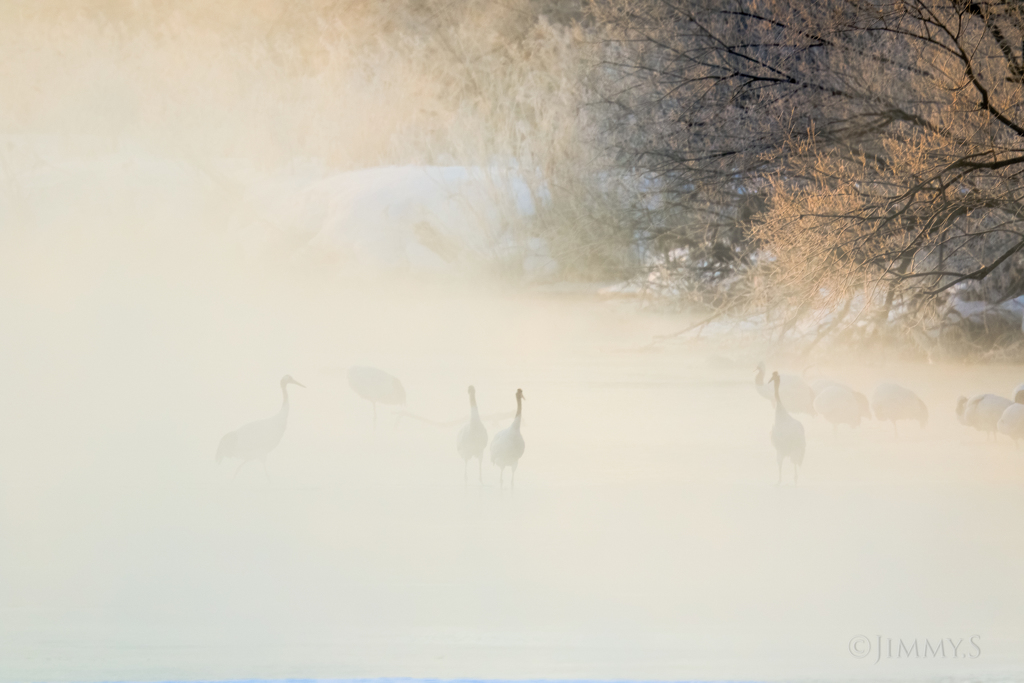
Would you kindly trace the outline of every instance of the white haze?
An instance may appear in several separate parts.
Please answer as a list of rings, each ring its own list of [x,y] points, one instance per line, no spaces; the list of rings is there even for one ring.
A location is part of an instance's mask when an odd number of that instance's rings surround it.
[[[685,327],[687,317],[643,312],[631,303],[601,301],[587,288],[521,286],[496,278],[425,280],[389,271],[352,277],[328,255],[252,252],[231,224],[240,198],[174,155],[120,146],[82,152],[90,136],[7,136],[7,159],[36,150],[46,159],[5,172],[0,253],[0,681],[58,681],[366,677],[837,680],[1016,680],[1024,668],[1024,455],[1003,437],[994,443],[955,422],[957,394],[1008,393],[1024,379],[1024,367],[903,364],[879,356],[866,366],[838,359],[813,369],[867,392],[879,381],[896,380],[922,395],[933,419],[925,430],[906,423],[896,441],[889,426],[872,421],[854,431],[805,417],[809,451],[797,487],[787,464],[780,487],[768,435],[774,414],[751,381],[763,348],[644,346],[655,336]],[[475,384],[482,413],[511,413],[523,388],[525,449],[513,495],[486,462],[482,487],[471,464],[468,485],[453,444],[458,426],[440,427],[382,409],[374,431],[370,406],[347,387],[344,370],[358,363],[384,368],[404,381],[411,413],[444,423],[468,414],[466,385]],[[285,439],[268,458],[269,480],[259,466],[214,462],[222,434],[278,410],[282,374],[297,378]],[[918,640],[980,636],[980,658],[856,660],[848,645],[859,634]],[[487,421],[491,435],[510,419]]]

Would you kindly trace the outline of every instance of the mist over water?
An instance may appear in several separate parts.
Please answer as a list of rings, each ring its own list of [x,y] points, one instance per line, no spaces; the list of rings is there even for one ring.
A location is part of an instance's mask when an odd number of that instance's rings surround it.
[[[1024,455],[1004,437],[992,442],[954,419],[957,395],[1007,394],[1024,379],[1024,367],[929,365],[886,358],[832,359],[807,370],[869,392],[880,381],[896,381],[915,390],[929,406],[929,426],[868,422],[855,431],[802,415],[808,447],[798,486],[787,462],[780,487],[770,437],[774,409],[753,389],[754,368],[767,349],[730,339],[650,347],[651,338],[683,329],[691,317],[643,310],[635,301],[602,299],[594,287],[528,283],[484,270],[426,275],[408,268],[357,266],[331,250],[295,249],[289,235],[239,219],[253,193],[306,181],[302,153],[276,167],[219,156],[187,160],[126,135],[113,144],[57,126],[58,133],[6,132],[0,215],[0,681],[190,680],[371,677],[818,680],[1013,680],[1024,668]],[[467,484],[454,445],[472,383],[490,435],[510,424],[518,387],[525,392],[522,427],[526,445],[512,493],[485,456],[482,486],[471,462]],[[214,461],[223,434],[279,410],[285,373],[306,386],[289,388],[291,411],[283,440],[261,465]],[[894,657],[851,654],[851,641],[861,634],[876,648],[887,639],[978,642],[980,656]],[[408,407],[373,407],[349,389],[345,374],[352,365],[377,366],[402,379]],[[799,373],[806,368],[769,356],[767,366]]]

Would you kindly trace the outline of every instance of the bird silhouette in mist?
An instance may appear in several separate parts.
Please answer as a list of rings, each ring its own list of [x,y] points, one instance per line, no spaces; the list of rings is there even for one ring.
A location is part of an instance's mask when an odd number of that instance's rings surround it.
[[[280,442],[286,429],[289,410],[289,398],[287,388],[289,384],[305,387],[289,375],[285,375],[280,382],[283,399],[281,408],[274,416],[249,423],[223,436],[218,446],[216,457],[218,463],[224,459],[240,458],[241,462],[235,472],[235,477],[243,466],[250,461],[258,460],[262,462],[264,471],[269,481],[269,475],[266,468],[266,457]]]
[[[1019,440],[1024,438],[1024,385],[1017,387],[1014,396],[1014,402],[1004,410],[997,423],[997,430],[1013,439],[1016,447],[1019,448]]]
[[[813,403],[815,410],[834,426],[834,434],[839,424],[845,424],[855,428],[859,426],[862,419],[871,419],[871,414],[867,397],[842,383],[831,380],[820,380],[812,385],[815,396]]]
[[[898,438],[897,420],[917,420],[921,428],[926,427],[928,420],[928,410],[926,404],[911,390],[894,383],[881,383],[874,389],[871,399],[871,406],[876,418],[881,421],[890,421],[894,429],[894,435]]]
[[[488,433],[481,420],[477,406],[474,386],[469,386],[468,391],[470,407],[470,420],[458,433],[456,445],[460,455],[464,460],[464,483],[468,478],[468,462],[473,458],[477,458],[479,462],[479,479],[482,484],[482,467],[483,453],[487,446],[488,440]]]
[[[956,409],[957,419],[964,425],[973,427],[978,430],[986,433],[986,437],[996,438],[998,422],[1004,411],[1014,403],[1010,400],[993,394],[981,394],[968,399],[963,396],[958,397]]]
[[[805,434],[803,425],[788,413],[780,396],[779,387],[781,379],[777,372],[772,372],[771,381],[774,386],[775,410],[775,418],[771,433],[771,441],[777,452],[778,474],[778,485],[782,482],[782,462],[788,457],[794,465],[794,484],[797,483],[798,469],[802,463],[805,451]]]
[[[520,430],[522,411],[522,402],[525,398],[521,389],[516,390],[517,411],[512,424],[507,428],[498,432],[492,439],[490,446],[491,462],[500,468],[500,484],[503,488],[503,473],[505,467],[512,467],[511,487],[514,491],[514,478],[518,463],[525,450],[525,442]]]
[[[376,406],[379,403],[386,405],[406,405],[406,394],[402,383],[395,377],[382,370],[376,368],[363,366],[357,366],[349,369],[347,377],[350,387],[360,396],[373,404],[373,423],[375,428],[377,419]]]

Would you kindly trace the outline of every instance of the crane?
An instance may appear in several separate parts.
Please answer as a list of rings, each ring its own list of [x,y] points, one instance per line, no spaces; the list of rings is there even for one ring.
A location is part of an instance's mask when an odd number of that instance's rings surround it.
[[[471,385],[468,389],[470,408],[470,420],[458,433],[456,444],[458,452],[464,460],[464,481],[468,479],[467,470],[469,461],[473,458],[479,459],[479,477],[482,484],[482,467],[483,453],[488,443],[488,436],[487,431],[481,420],[476,401],[475,387]]]
[[[281,441],[286,428],[289,411],[288,385],[293,384],[305,388],[302,384],[293,379],[290,375],[285,375],[280,381],[283,400],[281,408],[274,416],[249,423],[223,436],[219,443],[216,455],[217,462],[227,458],[240,458],[241,462],[235,472],[235,477],[246,463],[255,460],[260,460],[269,480],[269,475],[266,470],[266,457]]]
[[[773,372],[771,380],[774,386],[775,408],[775,418],[771,433],[771,441],[776,450],[779,476],[778,483],[781,484],[782,474],[782,466],[784,459],[789,458],[794,466],[794,483],[797,482],[799,467],[802,463],[805,452],[805,434],[803,425],[788,413],[781,398],[779,389],[781,378],[777,372]]]
[[[503,488],[503,473],[505,467],[512,467],[511,487],[514,491],[514,477],[518,463],[525,449],[525,443],[520,430],[522,411],[522,402],[525,398],[521,389],[516,390],[517,411],[512,424],[507,428],[498,432],[492,439],[490,446],[491,461],[500,468],[500,483]]]
[[[403,385],[397,378],[382,370],[376,368],[363,366],[356,366],[349,369],[347,377],[350,387],[360,396],[373,404],[373,423],[375,428],[377,418],[376,407],[378,403],[389,405],[406,405],[406,395]]]

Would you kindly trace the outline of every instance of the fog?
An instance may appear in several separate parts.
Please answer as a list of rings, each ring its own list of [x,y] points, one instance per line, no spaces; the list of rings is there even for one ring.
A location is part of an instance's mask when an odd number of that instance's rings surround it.
[[[392,677],[516,679],[885,680],[1016,680],[1024,666],[1024,456],[1004,435],[993,441],[955,421],[956,396],[990,392],[1007,396],[1024,378],[1024,367],[926,364],[888,355],[823,359],[810,368],[750,338],[720,336],[688,344],[650,342],[692,324],[693,316],[599,295],[599,284],[509,276],[479,259],[470,268],[424,274],[413,263],[381,264],[332,251],[247,219],[253,195],[307,183],[306,149],[278,164],[218,154],[188,158],[157,145],[147,119],[115,141],[61,124],[33,132],[7,118],[0,231],[0,330],[0,681],[187,680]],[[796,485],[788,462],[780,486],[770,437],[774,408],[754,390],[754,367],[763,358],[771,369],[839,379],[866,393],[883,380],[913,388],[930,407],[928,427],[867,422],[855,430],[803,415],[808,451]],[[525,448],[513,492],[484,454],[482,485],[471,463],[467,483],[454,445],[472,383],[490,435],[509,424],[522,387]],[[215,461],[222,435],[279,410],[285,373],[306,386],[290,388],[291,410],[284,438],[261,465]],[[372,406],[349,388],[345,371],[354,364],[379,367],[402,379],[408,406]],[[955,656],[876,657],[887,641],[963,641]],[[852,654],[858,635],[871,641],[867,657]],[[32,90],[7,72],[7,93]]]

